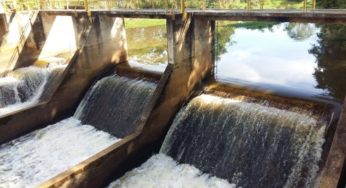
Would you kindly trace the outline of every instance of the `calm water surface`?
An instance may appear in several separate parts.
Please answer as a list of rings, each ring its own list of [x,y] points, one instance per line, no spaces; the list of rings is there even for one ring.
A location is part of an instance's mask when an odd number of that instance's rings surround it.
[[[346,92],[346,25],[340,25],[330,24],[320,25],[309,23],[249,22],[217,22],[215,77],[217,81],[229,83],[238,85],[247,86],[284,93],[292,93],[298,95],[328,98],[343,100]],[[126,30],[128,43],[129,55],[129,62],[132,67],[158,72],[163,72],[167,64],[167,50],[166,25],[158,26],[134,28],[130,28]]]
[[[344,33],[346,26],[340,25],[322,25],[295,23],[246,22],[218,22],[218,29],[216,49],[217,51],[215,75],[217,81],[236,84],[261,87],[265,89],[278,90],[288,90],[305,95],[309,95],[329,97],[343,99],[346,89],[346,33]]]
[[[167,53],[166,25],[160,26],[142,27],[136,28],[132,28],[126,29],[127,40],[128,44],[128,48],[129,62],[132,67],[158,72],[163,72],[167,65],[168,60]]]

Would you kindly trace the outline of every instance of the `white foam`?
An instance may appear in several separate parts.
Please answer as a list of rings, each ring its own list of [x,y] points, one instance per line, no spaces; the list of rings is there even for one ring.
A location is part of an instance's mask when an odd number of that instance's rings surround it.
[[[21,81],[13,77],[8,76],[10,77],[4,77],[0,78],[0,86],[5,86],[18,84],[17,83]]]
[[[16,103],[0,108],[0,116],[4,116],[10,114],[19,110],[29,108],[38,104],[39,100],[43,93],[45,89],[48,82],[48,78],[53,70],[58,69],[65,68],[68,64],[63,64],[64,60],[63,58],[57,58],[51,57],[50,62],[47,68],[40,68],[35,66],[31,66],[18,69],[10,73],[6,77],[0,78],[0,87],[11,87],[15,92]],[[21,101],[19,96],[18,89],[19,85],[24,83],[23,78],[28,75],[26,79],[30,79],[31,76],[36,76],[40,75],[42,80],[40,84],[37,88],[34,94],[26,101]],[[19,80],[16,76],[20,78]]]
[[[5,77],[1,79],[8,80],[7,82],[8,84],[4,87],[11,87],[11,88],[15,93],[15,95],[16,103],[0,108],[0,116],[3,116],[11,113],[16,111],[20,109],[24,109],[34,105],[38,103],[41,96],[47,83],[50,72],[48,69],[40,68],[33,66],[28,66],[30,67],[21,68],[11,73],[6,77]],[[31,80],[31,77],[33,82],[32,85],[34,85],[37,79],[32,78],[36,76],[42,76],[40,84],[33,95],[29,97],[29,99],[25,101],[21,101],[20,96],[19,98],[18,87],[23,84],[24,84],[24,79],[27,79],[30,84]],[[14,77],[18,76],[22,79],[20,79]],[[26,74],[28,78],[24,78]],[[1,100],[5,100],[7,99],[3,99]]]
[[[41,57],[40,60],[41,61],[49,62],[48,63],[47,67],[49,70],[59,68],[64,68],[68,65],[67,60],[67,59],[61,57],[49,56],[47,57]]]
[[[153,156],[147,161],[139,167],[132,170],[133,171],[128,172],[121,178],[110,184],[108,188],[147,188],[151,187],[168,188],[235,188],[236,184],[232,184],[225,180],[205,174],[204,174],[198,169],[193,166],[186,164],[179,164],[171,158],[163,154],[158,154]]]
[[[167,62],[162,63],[152,64],[142,62],[141,63],[139,58],[134,57],[128,61],[129,65],[133,68],[137,69],[150,71],[160,73],[164,72],[168,64]]]
[[[32,187],[36,186],[44,181],[49,179],[88,158],[119,140],[106,132],[100,131],[89,125],[82,125],[80,121],[72,117],[42,129],[33,132],[21,137],[1,146],[0,149],[0,187]]]

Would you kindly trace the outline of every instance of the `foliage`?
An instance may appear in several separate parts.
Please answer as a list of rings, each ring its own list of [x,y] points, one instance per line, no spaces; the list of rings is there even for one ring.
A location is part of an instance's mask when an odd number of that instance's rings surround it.
[[[321,8],[327,8],[325,9],[332,8],[346,8],[346,1],[344,0],[318,0],[317,3],[318,7]]]
[[[125,19],[125,26],[127,29],[132,28],[137,28],[141,27],[141,28],[157,26],[164,26],[166,23],[167,22],[163,19],[134,19],[129,18]]]
[[[227,51],[227,45],[230,45],[231,43],[231,37],[234,33],[234,28],[229,25],[222,25],[224,26],[219,26],[217,27],[215,43],[215,47],[216,55],[215,53],[216,60],[218,60],[222,54],[226,53]]]
[[[130,58],[135,59],[139,62],[144,62],[147,64],[158,64],[162,63],[167,62],[167,48],[166,27],[161,23],[166,24],[160,20],[157,20],[151,24],[148,19],[126,19],[125,22],[127,28],[126,33],[127,36],[128,54]],[[128,28],[129,24],[131,28]],[[152,25],[155,23],[157,25]]]
[[[317,60],[317,67],[315,71],[314,75],[318,83],[317,88],[326,89],[331,90],[331,95],[339,99],[343,100],[346,92],[346,73],[345,75],[346,69],[346,25],[321,25],[321,31],[318,35],[318,44],[315,44],[309,52],[315,56]]]

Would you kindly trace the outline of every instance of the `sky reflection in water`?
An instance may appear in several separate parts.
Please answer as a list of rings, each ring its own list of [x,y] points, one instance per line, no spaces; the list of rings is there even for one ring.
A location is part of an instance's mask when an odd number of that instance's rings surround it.
[[[217,81],[240,84],[257,85],[271,85],[278,88],[288,89],[300,93],[316,95],[328,95],[329,91],[325,89],[317,88],[318,84],[314,75],[317,65],[315,56],[309,52],[318,41],[318,34],[321,30],[313,24],[298,24],[280,23],[271,27],[262,29],[249,29],[242,27],[233,28],[234,32],[230,37],[230,42],[227,42],[225,49],[227,52],[219,55],[215,69]],[[221,28],[226,28],[221,26],[218,30],[222,36]]]

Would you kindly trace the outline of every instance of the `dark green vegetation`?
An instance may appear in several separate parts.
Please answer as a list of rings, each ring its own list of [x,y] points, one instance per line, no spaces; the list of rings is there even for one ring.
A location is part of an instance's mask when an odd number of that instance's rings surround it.
[[[125,21],[128,46],[128,51],[130,59],[135,60],[140,63],[152,64],[163,63],[167,62],[167,50],[166,27],[166,21],[162,19],[126,19]]]
[[[345,96],[346,90],[345,84],[346,82],[346,25],[324,25],[319,27],[321,27],[321,31],[318,35],[318,44],[313,46],[313,47],[309,52],[315,56],[317,61],[317,67],[315,71],[314,75],[318,83],[317,88],[328,89],[334,97],[341,99]]]
[[[164,26],[166,25],[166,21],[163,19],[136,19],[126,18],[125,21],[125,25],[126,29],[137,28],[153,27],[156,26]]]
[[[317,6],[323,8],[346,8],[346,1],[344,0],[318,0],[317,2]]]

